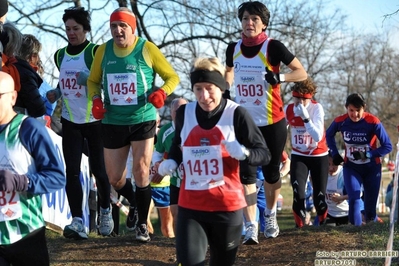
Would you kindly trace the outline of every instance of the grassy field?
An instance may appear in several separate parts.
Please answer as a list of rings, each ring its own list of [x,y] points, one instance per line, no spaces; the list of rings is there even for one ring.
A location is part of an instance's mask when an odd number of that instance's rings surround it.
[[[259,239],[260,243],[256,246],[240,245],[235,266],[242,266],[277,266],[290,265],[294,266],[315,265],[316,259],[331,259],[332,255],[317,255],[320,254],[341,254],[345,252],[359,251],[366,252],[378,252],[386,250],[389,237],[389,221],[387,213],[379,214],[385,223],[370,223],[364,226],[357,227],[350,225],[336,227],[328,226],[308,226],[301,229],[296,229],[290,208],[284,208],[278,215],[278,221],[280,228],[280,236],[274,239],[266,239],[260,234]],[[113,237],[103,237],[91,232],[87,241],[77,241],[66,239],[57,233],[47,230],[47,238],[51,263],[52,266],[114,265],[112,266],[132,265],[159,266],[174,265],[175,253],[174,240],[162,237],[159,228],[159,224],[154,213],[152,221],[155,231],[155,235],[150,242],[144,245],[135,241],[133,232],[125,232],[124,216],[121,216],[119,236]],[[384,265],[385,257],[373,258],[368,255],[362,257],[350,255],[347,262],[351,260],[358,265]],[[395,224],[395,229],[392,249],[398,254],[399,248],[399,237],[398,224]],[[399,258],[394,256],[391,265],[399,265]],[[334,264],[338,265],[355,265],[353,264]],[[111,256],[108,254],[120,254]]]
[[[314,261],[319,258],[332,258],[328,256],[317,257],[318,252],[326,252],[340,254],[347,251],[382,251],[386,250],[389,234],[388,214],[379,215],[386,223],[372,223],[365,226],[357,227],[351,225],[336,227],[327,226],[319,227],[309,226],[299,230],[295,228],[293,218],[290,210],[285,209],[277,215],[280,228],[280,235],[277,239],[267,240],[260,235],[260,244],[256,246],[241,246],[236,265],[241,266],[278,265],[314,265]],[[121,231],[119,237],[102,237],[90,232],[89,240],[79,241],[67,240],[58,234],[48,230],[47,235],[48,244],[50,251],[51,265],[57,266],[72,265],[143,265],[147,266],[174,265],[169,258],[174,252],[173,240],[168,240],[160,236],[157,221],[153,219],[156,237],[149,243],[143,246],[132,241],[132,233]],[[363,257],[348,256],[355,261],[357,265],[384,265],[385,258],[372,258],[368,255]],[[399,248],[399,236],[398,225],[396,225],[393,243],[393,250],[397,252]],[[122,261],[116,257],[105,257],[97,251],[104,250],[104,254],[111,251],[125,256]],[[399,257],[393,257],[391,265],[399,265]],[[125,228],[121,219],[121,229]],[[152,251],[158,248],[156,255]],[[145,253],[137,253],[137,249]]]
[[[291,209],[293,198],[292,200],[293,195],[292,188],[291,186],[289,177],[285,177],[282,184],[281,191],[281,195],[283,196],[284,202],[283,209]],[[383,171],[382,174],[382,178],[380,188],[380,196],[379,201],[380,203],[384,202],[383,192],[391,181],[392,179],[392,171]]]
[[[295,224],[291,213],[291,209],[293,198],[292,200],[293,195],[292,188],[290,182],[289,177],[285,177],[282,184],[281,190],[281,194],[283,197],[283,211],[279,212],[279,216],[282,218],[279,217],[279,225],[282,230],[294,228]],[[151,216],[151,220],[154,228],[155,234],[159,235],[161,234],[160,229],[160,224],[158,218],[156,209],[154,209]],[[392,176],[392,172],[384,171],[381,183],[380,193],[382,193],[382,188],[386,188],[391,180]],[[123,213],[120,216],[120,233],[122,234],[126,233],[125,230],[125,221],[126,217]],[[379,216],[386,217],[386,221],[389,214],[385,212],[383,213],[378,213]],[[311,218],[314,219],[314,213]]]
[[[288,180],[282,186],[281,194],[285,197],[282,211],[278,213],[278,221],[280,228],[280,236],[274,239],[266,239],[263,235],[259,235],[259,245],[253,246],[240,245],[235,266],[258,266],[269,265],[276,266],[289,265],[293,266],[314,265],[317,259],[332,259],[331,255],[320,255],[322,251],[331,254],[341,254],[345,252],[359,251],[366,252],[378,252],[386,250],[389,237],[389,231],[390,227],[388,213],[378,213],[385,223],[369,223],[364,226],[357,227],[350,225],[336,227],[328,226],[309,226],[297,229],[294,222],[291,209],[292,197],[292,189]],[[119,235],[115,237],[103,237],[91,232],[88,240],[78,241],[66,239],[58,233],[47,230],[47,236],[51,266],[111,265],[115,266],[130,265],[160,266],[173,265],[176,258],[175,252],[174,239],[168,239],[161,236],[159,223],[155,210],[151,215],[155,234],[150,242],[143,245],[134,240],[134,233],[125,231],[125,216],[121,214],[120,218]],[[385,257],[374,258],[370,256],[358,257],[351,255],[347,259],[355,261],[356,265],[385,265]],[[395,223],[395,230],[393,236],[393,249],[398,255],[399,247],[399,225]],[[382,183],[385,189],[391,178],[391,173],[385,173]],[[392,265],[399,265],[399,257],[392,257]],[[118,256],[110,255],[108,254],[118,254]],[[348,264],[334,264],[338,265],[350,265]]]

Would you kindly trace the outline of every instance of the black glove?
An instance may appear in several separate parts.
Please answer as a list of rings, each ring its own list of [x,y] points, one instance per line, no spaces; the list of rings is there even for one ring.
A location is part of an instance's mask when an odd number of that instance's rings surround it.
[[[336,165],[340,165],[343,161],[344,163],[344,160],[340,154],[337,154],[333,156],[333,164]]]
[[[228,99],[231,100],[230,94],[230,90],[226,89],[223,93],[222,96],[224,99]]]
[[[355,160],[361,160],[359,159],[363,160],[367,158],[365,153],[361,151],[355,151],[354,153],[353,151],[351,155],[354,157]]]
[[[0,191],[12,192],[13,191],[26,191],[28,187],[28,180],[26,175],[22,175],[16,174],[8,170],[0,170]]]
[[[265,79],[270,85],[274,85],[282,83],[280,82],[279,73],[275,73],[271,71],[266,67],[265,69],[266,69]]]

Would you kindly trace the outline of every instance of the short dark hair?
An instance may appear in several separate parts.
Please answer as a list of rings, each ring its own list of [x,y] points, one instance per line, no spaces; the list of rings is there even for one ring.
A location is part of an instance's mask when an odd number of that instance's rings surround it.
[[[64,10],[64,14],[62,18],[64,23],[68,20],[70,19],[74,19],[77,23],[83,26],[83,29],[89,32],[91,31],[91,27],[90,20],[91,20],[89,12],[84,9],[84,7],[72,7]]]
[[[266,26],[268,26],[270,18],[270,12],[264,4],[258,1],[248,1],[250,2],[245,2],[241,4],[238,8],[238,17],[241,22],[245,11],[252,15],[258,15]]]
[[[345,107],[349,107],[347,106],[352,105],[357,108],[361,108],[361,107],[365,108],[366,104],[364,97],[359,93],[354,93],[350,95],[349,95],[346,100]]]

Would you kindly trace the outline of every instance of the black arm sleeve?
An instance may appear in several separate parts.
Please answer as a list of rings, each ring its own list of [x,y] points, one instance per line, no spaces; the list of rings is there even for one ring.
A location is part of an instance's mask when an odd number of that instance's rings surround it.
[[[270,40],[268,47],[268,59],[273,66],[280,64],[280,62],[284,63],[285,65],[289,65],[295,57],[287,48],[284,44],[277,40],[272,39],[274,40]]]
[[[56,66],[59,72],[59,70],[60,70],[58,65],[57,64],[57,57],[58,51],[61,49],[58,49],[54,54],[53,58],[54,62],[54,63]]]
[[[267,145],[259,129],[254,122],[252,118],[246,110],[242,107],[238,106],[235,111],[234,116],[234,122],[235,134],[238,142],[246,147],[250,151],[250,155],[247,159],[249,164],[256,166],[265,165],[269,164],[271,158],[271,154]]]
[[[226,66],[231,67],[235,66],[234,65],[233,58],[234,49],[237,43],[238,42],[233,42],[229,43],[227,48],[226,51]]]
[[[170,148],[168,155],[168,159],[173,159],[179,166],[182,161],[181,140],[180,134],[184,123],[184,119],[185,105],[181,105],[177,110],[176,112],[175,125],[175,132],[171,147]]]

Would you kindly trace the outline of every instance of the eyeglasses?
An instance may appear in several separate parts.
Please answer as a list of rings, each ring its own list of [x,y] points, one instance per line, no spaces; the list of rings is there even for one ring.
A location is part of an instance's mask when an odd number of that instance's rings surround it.
[[[14,91],[7,91],[9,92],[0,93],[0,100],[1,98],[4,94],[7,94],[12,92]]]

